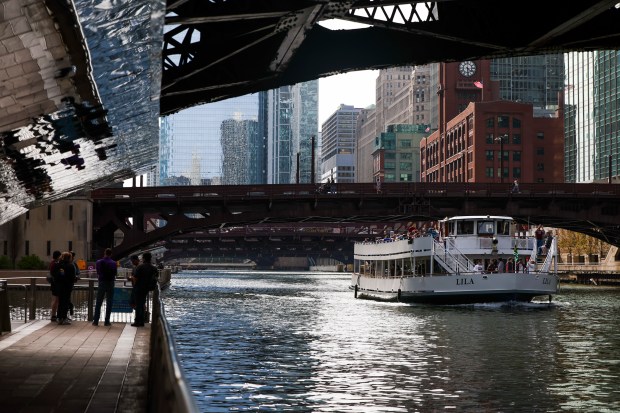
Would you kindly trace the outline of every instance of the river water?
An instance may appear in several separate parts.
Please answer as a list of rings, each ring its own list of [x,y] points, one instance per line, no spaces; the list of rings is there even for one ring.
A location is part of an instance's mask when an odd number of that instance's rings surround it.
[[[620,288],[565,285],[552,303],[432,306],[355,299],[349,288],[349,274],[343,273],[225,271],[175,273],[170,291],[164,294],[165,307],[185,374],[202,412],[446,412],[620,412]]]

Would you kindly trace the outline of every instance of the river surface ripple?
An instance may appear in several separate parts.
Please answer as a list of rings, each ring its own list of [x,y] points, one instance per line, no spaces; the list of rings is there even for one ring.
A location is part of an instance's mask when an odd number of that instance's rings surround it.
[[[163,295],[168,319],[172,327],[178,352],[187,379],[202,412],[436,412],[620,412],[620,288],[564,285],[552,304],[545,303],[450,306],[415,305],[356,299],[348,288],[350,275],[343,273],[225,271],[197,271],[174,274],[171,289]]]

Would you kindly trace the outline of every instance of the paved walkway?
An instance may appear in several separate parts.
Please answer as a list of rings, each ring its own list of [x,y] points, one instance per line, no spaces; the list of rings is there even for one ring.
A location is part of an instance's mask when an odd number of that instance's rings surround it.
[[[49,321],[36,321],[20,325],[11,332],[0,337],[0,411],[32,413],[45,412],[89,413],[110,412],[146,412],[150,327],[136,328],[124,323],[112,323],[112,327],[105,327],[102,322],[97,328],[86,321],[74,321],[72,325],[58,325]]]

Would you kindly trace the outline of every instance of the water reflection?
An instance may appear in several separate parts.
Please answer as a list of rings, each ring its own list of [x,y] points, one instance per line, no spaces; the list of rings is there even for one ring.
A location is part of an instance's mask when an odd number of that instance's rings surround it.
[[[620,336],[616,331],[616,320],[620,313],[616,290],[600,291],[597,296],[578,289],[565,289],[554,304],[538,303],[523,305],[482,305],[439,307],[357,300],[347,288],[349,279],[347,274],[206,272],[177,274],[166,300],[167,313],[173,326],[182,361],[202,411],[258,410],[269,411],[355,412],[368,411],[421,412],[445,410],[473,412],[526,411],[530,412],[619,411],[620,401],[615,392],[620,382]]]

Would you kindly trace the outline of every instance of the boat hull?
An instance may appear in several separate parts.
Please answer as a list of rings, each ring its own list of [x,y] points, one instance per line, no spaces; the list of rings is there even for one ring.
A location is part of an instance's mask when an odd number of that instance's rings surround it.
[[[393,277],[372,277],[353,273],[351,285],[357,297],[362,298],[366,297],[375,299],[394,300],[405,302],[443,304],[457,304],[503,302],[510,301],[529,302],[536,297],[541,296],[550,297],[558,292],[559,279],[556,274],[542,273],[533,274],[521,273],[504,273],[500,274],[481,274]]]

